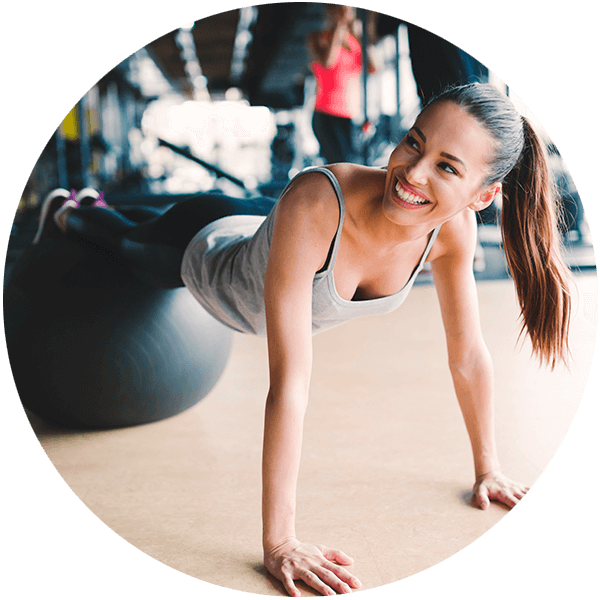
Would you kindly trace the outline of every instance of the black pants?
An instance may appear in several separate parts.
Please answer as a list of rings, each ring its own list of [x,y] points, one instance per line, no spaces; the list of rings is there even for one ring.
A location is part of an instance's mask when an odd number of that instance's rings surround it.
[[[312,124],[315,135],[320,145],[320,151],[321,155],[328,163],[349,162],[355,162],[357,155],[354,140],[354,125],[351,119],[327,114],[315,110],[313,117]]]
[[[184,252],[192,238],[206,225],[225,216],[238,215],[253,215],[266,216],[274,206],[275,200],[269,198],[237,199],[218,194],[205,194],[177,203],[163,214],[157,214],[151,210],[136,209],[120,212],[102,207],[82,207],[71,210],[66,217],[67,235],[94,244],[118,254],[139,278],[158,287],[169,288],[184,286],[180,272]],[[140,214],[144,220],[137,222],[130,217],[140,218]]]

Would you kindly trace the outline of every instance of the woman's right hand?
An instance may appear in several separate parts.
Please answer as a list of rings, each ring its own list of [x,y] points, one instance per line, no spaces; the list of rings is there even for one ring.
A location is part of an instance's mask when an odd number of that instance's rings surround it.
[[[292,538],[272,548],[265,549],[264,558],[265,566],[274,577],[281,581],[290,596],[297,597],[301,595],[293,580],[299,579],[322,595],[334,595],[338,593],[349,593],[361,587],[360,581],[340,565],[351,565],[354,561],[341,551],[331,549],[324,546],[304,543]]]

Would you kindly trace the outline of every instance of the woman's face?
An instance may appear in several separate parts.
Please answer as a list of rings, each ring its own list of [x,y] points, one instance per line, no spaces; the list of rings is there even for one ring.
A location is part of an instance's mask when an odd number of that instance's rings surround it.
[[[427,225],[432,228],[441,224],[466,209],[480,210],[489,205],[500,188],[500,183],[482,189],[482,183],[488,172],[488,161],[494,154],[494,141],[475,118],[454,103],[441,102],[423,111],[412,128],[391,155],[388,163],[383,208],[385,214],[392,222],[403,225]]]

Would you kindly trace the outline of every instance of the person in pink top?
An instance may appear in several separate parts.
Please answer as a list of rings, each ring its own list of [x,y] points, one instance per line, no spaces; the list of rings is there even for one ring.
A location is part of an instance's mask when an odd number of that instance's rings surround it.
[[[343,5],[326,5],[325,10],[329,26],[324,30],[310,34],[308,38],[308,46],[311,57],[311,69],[317,82],[317,91],[312,126],[321,148],[321,154],[328,163],[348,162],[354,160],[356,152],[353,136],[353,121],[360,113],[360,86],[363,61],[358,22],[354,8]],[[370,63],[369,69],[374,70]]]

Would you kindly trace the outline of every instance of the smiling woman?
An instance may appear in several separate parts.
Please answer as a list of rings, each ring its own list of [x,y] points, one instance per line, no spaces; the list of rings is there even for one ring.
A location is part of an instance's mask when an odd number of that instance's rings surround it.
[[[494,144],[490,135],[481,135],[481,127],[475,118],[454,103],[440,102],[422,113],[416,123],[390,157],[388,166],[390,197],[383,206],[399,207],[404,210],[420,209],[419,218],[424,228],[440,225],[468,207],[478,211],[488,206],[500,189],[500,182],[488,188],[482,187],[489,159],[493,154]],[[390,208],[385,215],[393,221],[404,218],[401,210],[396,218]]]
[[[531,337],[536,355],[553,365],[566,358],[570,303],[566,270],[561,261],[546,160],[539,139],[507,98],[489,85],[474,84],[448,90],[424,109],[411,130],[392,154],[386,170],[351,164],[335,164],[302,172],[287,186],[278,202],[260,201],[251,206],[225,197],[194,198],[178,204],[164,214],[136,225],[115,211],[101,206],[83,207],[69,200],[58,209],[55,196],[49,199],[39,237],[53,233],[103,246],[130,267],[135,274],[162,287],[187,286],[199,303],[218,320],[236,331],[267,336],[270,383],[266,404],[263,455],[263,541],[265,566],[293,597],[301,594],[293,581],[301,580],[322,594],[347,593],[361,584],[346,568],[353,561],[341,551],[298,541],[295,530],[296,494],[305,414],[312,369],[312,334],[357,317],[388,312],[403,303],[426,259],[431,263],[445,330],[450,372],[471,443],[475,473],[474,496],[479,507],[485,510],[494,499],[512,508],[529,489],[502,474],[496,450],[493,421],[493,368],[481,331],[472,265],[476,241],[475,212],[488,206],[498,194],[503,194],[503,238],[522,311],[524,331]]]

